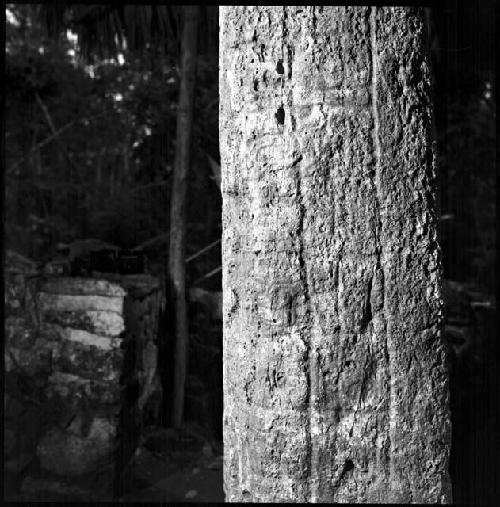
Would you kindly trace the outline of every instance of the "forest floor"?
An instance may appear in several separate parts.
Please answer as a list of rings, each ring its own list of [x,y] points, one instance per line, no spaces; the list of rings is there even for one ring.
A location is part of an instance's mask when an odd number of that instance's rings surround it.
[[[129,463],[122,481],[122,495],[118,502],[184,502],[188,503],[207,502],[224,502],[224,495],[222,485],[222,442],[208,441],[198,434],[188,431],[176,432],[169,428],[152,427],[148,432]],[[11,502],[43,502],[104,501],[110,500],[110,473],[101,474],[91,496],[92,486],[55,478],[47,479],[37,473],[37,467],[30,466],[24,473],[11,473],[7,468],[4,472],[4,500]],[[104,491],[100,486],[108,484]]]
[[[148,438],[143,446],[138,449],[130,465],[131,480],[123,497],[123,502],[224,502],[224,495],[222,485],[222,442],[209,442],[189,433],[183,436],[175,435],[173,431],[168,429],[159,429]]]

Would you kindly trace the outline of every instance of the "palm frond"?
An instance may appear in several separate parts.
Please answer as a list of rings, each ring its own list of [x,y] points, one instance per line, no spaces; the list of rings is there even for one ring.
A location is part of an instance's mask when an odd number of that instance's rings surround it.
[[[88,60],[92,60],[93,55],[106,56],[115,56],[126,47],[131,51],[141,52],[149,45],[155,45],[158,49],[176,53],[180,43],[183,6],[129,4],[89,5],[57,3],[44,3],[40,5],[42,19],[50,36],[57,37],[65,30],[69,28],[77,33],[82,56]],[[201,46],[206,51],[210,51],[217,47],[218,27],[218,6],[202,6],[203,21],[200,25]]]

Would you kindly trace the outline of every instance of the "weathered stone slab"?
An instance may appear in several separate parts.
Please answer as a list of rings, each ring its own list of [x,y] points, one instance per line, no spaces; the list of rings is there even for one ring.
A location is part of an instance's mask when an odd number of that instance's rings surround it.
[[[69,277],[48,278],[41,286],[41,290],[47,293],[65,295],[90,295],[114,297],[122,297],[126,295],[126,291],[119,284],[106,280],[98,280],[89,278]]]
[[[69,327],[76,329],[83,329],[98,334],[109,336],[118,336],[124,331],[125,327],[123,318],[119,313],[112,311],[86,310],[87,311],[61,311],[47,310],[41,315],[44,321],[50,323],[58,324],[62,326]]]
[[[5,304],[7,310],[15,310],[21,307],[22,302],[24,298],[25,284],[25,279],[24,275],[15,273],[5,273],[5,284],[4,288]]]
[[[68,340],[86,345],[95,347],[106,351],[111,350],[119,347],[119,341],[116,339],[114,339],[104,336],[97,335],[84,330],[65,328],[65,333]]]
[[[37,436],[33,443],[33,453],[38,444],[38,455],[45,474],[49,471],[70,478],[98,470],[102,461],[113,461],[112,453],[118,443],[117,436],[118,415],[124,407],[122,375],[139,375],[142,381],[140,407],[151,397],[152,374],[157,375],[156,363],[157,351],[153,343],[148,347],[144,345],[155,335],[160,298],[157,293],[160,286],[158,280],[148,275],[131,275],[114,280],[71,278],[30,278],[21,273],[9,273],[10,292],[6,295],[13,303],[5,323],[6,339],[6,367],[11,377],[26,376],[41,373],[42,390],[53,418],[52,424],[58,426],[49,430],[41,440]],[[123,336],[133,329],[134,341],[140,342],[135,372],[123,372]],[[125,299],[135,308],[131,315],[126,314]],[[10,430],[22,434],[23,430],[14,427]],[[133,409],[139,414],[136,400]]]
[[[32,347],[36,339],[36,329],[34,328],[30,319],[23,316],[11,316],[6,317],[4,324],[5,336],[5,341],[6,345],[21,348],[28,348]]]
[[[46,342],[40,340],[36,340],[31,348],[20,348],[13,346],[6,346],[4,351],[5,365],[5,371],[8,372],[16,370],[20,372],[24,372],[30,376],[38,374],[50,373],[51,365],[51,357],[50,350],[48,350]]]
[[[136,297],[143,297],[160,288],[160,283],[159,279],[148,274],[132,274],[128,275],[108,275],[109,279],[117,282],[126,290],[127,294]]]
[[[97,349],[74,342],[61,342],[61,347],[57,350],[53,357],[53,367],[57,370],[78,375],[85,378],[112,381],[119,382],[121,374],[123,355],[121,349],[116,349],[106,352],[96,353]]]
[[[74,328],[60,326],[56,324],[49,324],[43,323],[41,332],[44,337],[51,340],[66,340],[78,343],[105,351],[109,351],[120,347],[121,339],[116,337],[103,336],[80,329],[72,329]]]
[[[121,314],[123,310],[123,302],[124,296],[81,295],[76,295],[54,294],[46,292],[39,292],[39,301],[42,312],[49,310],[58,311],[85,311],[89,310],[108,311],[113,311]]]
[[[22,317],[27,316],[32,317],[31,312],[32,309],[30,303],[32,289],[35,286],[38,279],[38,273],[34,262],[12,251],[7,251],[6,256],[4,270],[5,279],[4,292],[5,303],[4,308],[6,315],[12,315]]]
[[[79,476],[93,471],[105,460],[109,458],[115,447],[118,421],[104,418],[95,418],[92,422],[87,436],[79,436],[73,433],[56,428],[49,430],[41,440],[37,448],[37,455],[43,468],[48,471],[64,476]]]
[[[104,405],[115,404],[120,400],[122,390],[119,382],[112,382],[102,381],[80,377],[77,375],[56,371],[49,376],[46,391],[48,398],[58,397],[65,398],[70,398],[79,393],[84,393],[88,400],[93,403],[99,402]]]
[[[435,203],[435,154],[433,150],[431,84],[425,46],[423,9],[363,7],[240,6],[220,8],[220,114],[222,187],[224,327],[224,486],[227,502],[396,503],[450,503],[449,459],[451,436],[445,347],[442,338],[441,272]]]
[[[5,296],[5,314],[10,315],[23,316],[27,314],[31,316],[32,310],[33,310],[31,302],[33,292],[37,282],[37,276],[27,276],[21,273],[14,273],[14,274],[6,272],[5,277],[4,298]]]
[[[97,337],[101,339],[100,345],[105,340],[111,344],[111,348],[107,350],[97,347],[95,343],[91,344],[71,340],[70,337],[77,339],[83,337],[77,333],[69,332],[59,326],[44,324],[41,328],[40,333],[42,340],[45,340],[45,348],[51,351],[53,370],[74,374],[84,378],[114,381],[118,382],[121,374],[123,355],[123,351],[119,346],[121,340],[117,338]],[[85,338],[89,338],[89,333]]]

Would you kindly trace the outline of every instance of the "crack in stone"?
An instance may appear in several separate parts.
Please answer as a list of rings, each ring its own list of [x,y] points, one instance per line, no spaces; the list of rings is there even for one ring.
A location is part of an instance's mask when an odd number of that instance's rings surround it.
[[[353,433],[353,430],[356,419],[357,414],[361,405],[361,401],[366,397],[366,383],[367,379],[372,373],[372,369],[373,365],[371,363],[369,366],[368,362],[372,360],[368,352],[365,357],[365,361],[362,369],[363,375],[360,386],[359,394],[356,409],[355,407],[353,418],[353,422],[349,432],[349,437],[352,437]]]
[[[315,400],[315,394],[312,384],[312,379],[315,369],[315,355],[313,351],[312,335],[310,331],[311,313],[312,313],[310,292],[305,258],[304,237],[304,222],[306,210],[304,203],[304,198],[302,186],[302,176],[300,167],[301,155],[294,162],[292,167],[296,169],[295,176],[296,193],[299,209],[299,218],[296,233],[298,241],[298,247],[299,275],[303,291],[305,303],[305,324],[302,329],[303,334],[302,339],[306,348],[306,354],[305,361],[307,373],[308,424],[307,433],[307,447],[309,462],[309,471],[310,501],[314,501],[317,496],[317,484],[314,488],[312,477],[316,475],[317,469],[314,458],[316,454],[312,438],[313,421],[313,407]]]
[[[354,465],[352,461],[353,460],[347,459],[344,463],[342,470],[337,480],[334,485],[334,488],[337,489],[340,485],[343,480],[350,471],[351,473],[354,468]]]
[[[314,364],[314,356],[312,352],[313,345],[310,330],[307,330],[310,322],[311,308],[311,304],[309,286],[307,278],[307,272],[304,254],[304,237],[303,239],[304,226],[305,208],[303,200],[302,177],[299,162],[296,165],[296,193],[298,198],[299,208],[299,220],[296,232],[298,240],[298,250],[299,272],[300,280],[302,285],[306,308],[305,311],[306,323],[304,327],[308,336],[308,340],[304,340],[306,347],[307,380],[308,416],[307,443],[309,459],[310,495],[310,501],[315,495],[312,487],[313,465],[313,458],[312,425],[312,413],[315,394],[312,389],[312,379]]]
[[[380,121],[378,109],[378,92],[377,88],[378,68],[378,47],[376,29],[377,31],[377,7],[373,6],[369,12],[369,19],[371,46],[372,71],[371,76],[371,102],[374,128],[372,133],[373,137],[375,156],[375,173],[373,181],[375,189],[374,198],[375,198],[378,220],[375,231],[376,237],[376,246],[377,256],[375,270],[381,270],[382,278],[380,289],[382,299],[381,316],[384,323],[384,330],[385,340],[384,344],[389,391],[389,406],[388,410],[389,426],[388,436],[389,444],[389,475],[392,476],[392,462],[391,458],[392,450],[391,426],[393,406],[392,399],[392,385],[390,356],[389,352],[387,330],[387,323],[385,315],[385,305],[386,301],[384,284],[385,280],[383,273],[382,247],[380,239],[382,228],[380,184],[380,177],[382,154],[380,139]]]
[[[317,388],[313,387],[312,381],[316,371],[316,356],[310,328],[312,312],[313,312],[308,277],[305,255],[304,234],[304,224],[306,209],[302,185],[303,181],[301,167],[303,156],[299,153],[295,158],[290,169],[295,169],[295,188],[299,210],[299,218],[296,233],[298,242],[297,251],[299,266],[299,274],[305,305],[305,321],[302,327],[301,337],[306,349],[304,361],[306,372],[308,409],[307,438],[306,447],[308,455],[309,491],[309,501],[317,501],[317,480],[313,479],[317,477],[318,466],[317,459],[317,451],[313,442],[314,424],[314,407]],[[285,48],[287,52],[288,59],[287,63],[289,71],[288,78],[293,77],[291,72],[293,52],[289,43],[288,16],[287,7],[283,6],[282,42],[281,53],[282,61],[285,61]],[[292,131],[295,129],[292,102],[291,104],[292,95],[286,91],[290,89],[291,83],[282,83],[282,104],[286,103],[291,116]],[[288,324],[295,324],[295,318],[294,311],[287,316]],[[315,18],[314,7],[313,9],[313,18]]]
[[[373,276],[368,280],[368,285],[366,291],[366,296],[363,310],[363,314],[359,325],[361,333],[365,332],[367,328],[373,317],[371,304],[372,290]]]

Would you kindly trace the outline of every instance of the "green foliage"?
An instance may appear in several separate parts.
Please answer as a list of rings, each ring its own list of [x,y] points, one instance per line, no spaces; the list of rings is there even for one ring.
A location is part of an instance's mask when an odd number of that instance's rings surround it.
[[[40,11],[43,23],[51,36],[56,36],[70,26],[78,35],[82,54],[88,61],[116,56],[125,49],[138,54],[155,47],[165,55],[171,55],[177,60],[182,22],[181,6],[157,4],[145,5],[124,5],[116,4],[104,5],[60,4],[47,3],[42,5]],[[202,29],[199,34],[201,38],[201,52],[205,54],[216,52],[218,41],[218,6],[202,6]]]
[[[37,7],[21,6],[20,12],[15,5],[11,10],[16,19],[22,16],[30,27],[20,34],[21,27],[9,22],[10,44],[6,57],[6,96],[7,226],[10,246],[38,258],[59,241],[67,241],[79,236],[97,236],[104,240],[110,235],[116,236],[117,222],[121,222],[129,232],[119,239],[128,246],[134,246],[133,228],[147,234],[165,227],[165,193],[134,194],[132,198],[127,198],[139,182],[165,180],[166,161],[172,156],[172,137],[165,143],[164,136],[154,136],[156,141],[163,145],[161,150],[151,146],[151,137],[158,131],[168,131],[175,122],[176,70],[165,58],[151,70],[155,55],[147,60],[125,54],[123,66],[107,59],[90,66],[77,61],[74,54],[77,48],[66,38],[58,43],[45,37],[39,26]],[[49,142],[38,146],[67,124],[72,125]],[[135,206],[141,198],[148,206]],[[144,171],[153,165],[154,171]]]
[[[98,22],[119,27],[116,20],[104,20],[116,10],[110,6],[72,6],[13,4],[7,6],[6,97],[6,239],[9,247],[36,259],[43,259],[51,255],[59,242],[69,242],[79,238],[92,237],[130,248],[151,238],[164,236],[168,228],[170,182],[174,157],[178,84],[177,49],[165,44],[153,44],[162,33],[157,25],[153,30],[150,42],[140,43],[139,31],[146,31],[147,13],[139,15],[140,6],[128,6],[118,9],[120,16],[128,16],[120,28],[127,37],[128,49],[121,43],[111,51],[103,52],[89,42]],[[190,192],[197,197],[189,200],[188,255],[216,238],[220,232],[220,191],[210,178],[211,174],[206,152],[218,160],[218,139],[217,62],[215,53],[200,57],[199,65]],[[215,252],[188,267],[195,278],[216,267],[220,262]],[[164,240],[148,250],[159,265],[163,263],[167,244]],[[174,11],[170,11],[172,25],[167,38],[175,46],[174,25],[180,21]],[[81,43],[84,38],[93,58],[83,59]],[[59,33],[58,39],[47,36],[47,26],[50,34]],[[77,39],[70,26],[80,34]]]

